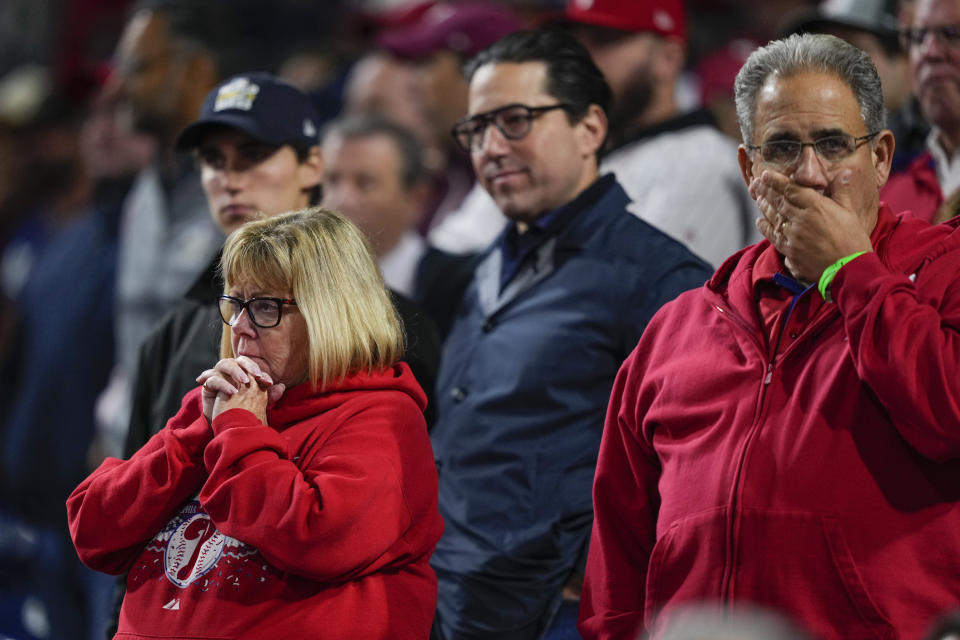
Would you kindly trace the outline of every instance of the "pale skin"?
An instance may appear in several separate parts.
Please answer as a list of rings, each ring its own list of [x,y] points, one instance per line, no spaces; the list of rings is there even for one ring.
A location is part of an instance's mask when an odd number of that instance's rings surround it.
[[[878,191],[888,178],[894,147],[893,133],[883,129],[869,142],[860,144],[851,156],[832,164],[820,159],[812,147],[804,147],[796,164],[788,168],[766,167],[758,154],[741,145],[738,156],[743,176],[761,212],[757,227],[783,257],[785,265],[794,277],[809,283],[817,282],[825,269],[841,258],[862,251],[873,251],[870,236],[877,222]],[[810,142],[824,135],[842,132],[858,137],[868,133],[853,92],[843,81],[830,74],[803,72],[789,77],[771,76],[758,93],[754,119],[754,145],[778,138]]]
[[[225,411],[236,408],[247,409],[266,425],[266,409],[281,398],[287,388],[307,380],[307,354],[309,347],[305,322],[295,305],[284,308],[279,325],[266,328],[256,326],[251,320],[247,308],[240,312],[230,329],[232,350],[235,356],[222,359],[212,368],[201,373],[196,380],[203,387],[202,396],[205,417],[211,421]],[[273,297],[271,292],[262,291],[254,287],[241,285],[229,288],[229,294],[245,300],[255,297]]]

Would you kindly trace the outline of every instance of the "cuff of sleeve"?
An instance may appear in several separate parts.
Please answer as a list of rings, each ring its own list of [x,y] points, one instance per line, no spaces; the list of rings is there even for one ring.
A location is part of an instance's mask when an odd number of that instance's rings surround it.
[[[254,462],[262,456],[273,458],[288,458],[286,440],[273,429],[261,423],[254,414],[242,409],[232,409],[221,414],[214,419],[214,430],[216,434],[204,451],[204,464],[208,473],[212,473],[215,466],[232,465],[244,458]]]
[[[203,452],[213,435],[205,417],[201,413],[199,417],[184,427],[167,429],[159,433],[166,433],[166,437],[175,441],[188,457],[198,463],[202,460]]]
[[[873,282],[876,278],[890,275],[888,271],[875,252],[869,252],[862,255],[843,266],[836,274],[831,284],[830,289],[832,300],[842,309],[853,300],[859,309],[871,296],[875,289]]]

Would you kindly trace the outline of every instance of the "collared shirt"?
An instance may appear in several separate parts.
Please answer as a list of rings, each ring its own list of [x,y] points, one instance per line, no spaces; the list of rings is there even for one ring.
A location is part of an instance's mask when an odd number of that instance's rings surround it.
[[[960,190],[960,147],[949,156],[940,142],[941,131],[934,126],[928,135],[927,140],[927,146],[934,159],[934,166],[941,191],[945,198]]]
[[[593,205],[614,183],[616,178],[611,174],[601,176],[571,201],[542,215],[529,224],[524,232],[519,231],[516,223],[510,223],[498,239],[498,246],[502,256],[500,287],[501,292],[516,275],[526,261],[544,241],[551,237],[558,235],[577,214]]]

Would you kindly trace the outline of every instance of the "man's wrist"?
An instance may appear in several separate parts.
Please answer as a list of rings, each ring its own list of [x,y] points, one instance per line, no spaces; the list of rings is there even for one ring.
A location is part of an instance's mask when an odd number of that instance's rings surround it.
[[[868,252],[866,251],[860,251],[839,259],[824,270],[818,282],[818,290],[823,298],[827,302],[833,302],[830,292],[830,287],[836,275],[842,267],[858,257]]]

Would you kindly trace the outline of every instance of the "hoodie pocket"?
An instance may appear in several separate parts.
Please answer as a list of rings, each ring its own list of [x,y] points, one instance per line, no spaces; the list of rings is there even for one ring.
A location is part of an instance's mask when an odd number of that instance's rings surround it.
[[[649,628],[660,629],[668,622],[673,605],[701,601],[734,606],[751,603],[782,612],[801,624],[817,637],[849,640],[872,639],[893,639],[898,636],[863,578],[839,521],[836,517],[800,512],[779,512],[747,509],[739,514],[732,558],[728,549],[726,532],[729,525],[726,508],[693,516],[672,525],[657,542],[651,555],[647,581],[646,619]],[[724,569],[733,562],[729,585],[723,583]],[[649,622],[659,610],[655,625]]]

